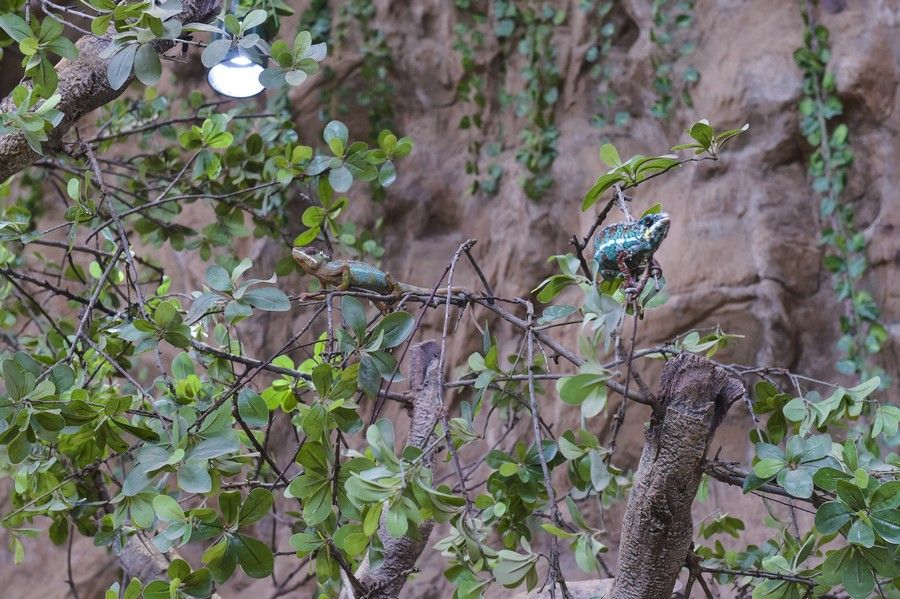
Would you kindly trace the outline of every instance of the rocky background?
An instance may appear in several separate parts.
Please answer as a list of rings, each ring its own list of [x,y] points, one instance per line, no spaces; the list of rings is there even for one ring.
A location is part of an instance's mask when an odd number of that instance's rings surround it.
[[[559,156],[552,169],[556,184],[538,201],[526,197],[517,181],[522,172],[514,157],[519,123],[497,106],[490,116],[505,125],[507,148],[498,158],[505,172],[496,196],[468,196],[464,165],[472,133],[457,129],[459,118],[471,109],[457,99],[456,87],[463,72],[454,45],[455,9],[449,0],[379,0],[376,22],[391,49],[396,130],[415,139],[416,151],[400,164],[399,177],[382,204],[357,202],[361,224],[383,217],[384,266],[399,279],[426,286],[443,270],[458,245],[467,238],[479,239],[474,253],[499,296],[524,296],[552,271],[545,257],[567,251],[570,235],[587,231],[596,213],[579,211],[581,196],[604,168],[596,155],[600,144],[611,140],[623,155],[663,153],[686,139],[685,128],[701,117],[724,129],[750,122],[752,127],[715,163],[693,164],[641,186],[634,194],[635,213],[659,201],[672,216],[672,230],[658,256],[670,287],[671,300],[640,323],[639,343],[661,342],[686,329],[721,326],[727,332],[745,336],[723,357],[727,361],[784,366],[823,380],[843,380],[834,369],[839,312],[818,240],[822,225],[806,173],[810,149],[798,130],[801,75],[792,52],[802,44],[803,26],[798,3],[781,0],[698,0],[694,11],[696,51],[689,58],[702,77],[693,91],[694,108],[680,107],[669,120],[659,121],[648,112],[654,100],[650,0],[617,2],[624,21],[608,58],[614,65],[614,83],[633,117],[626,127],[593,128],[588,124],[596,109],[597,83],[589,76],[583,50],[596,24],[579,17],[578,0],[565,1],[570,17],[553,38],[564,83],[556,110]],[[832,63],[856,158],[843,199],[854,204],[858,226],[867,236],[870,270],[861,285],[874,295],[892,337],[879,359],[897,381],[900,344],[900,173],[900,5],[896,0],[840,1],[823,2],[817,17],[831,30]],[[26,563],[15,568],[4,544],[0,549],[0,575],[3,597],[66,597],[66,552],[43,539],[27,547]],[[697,519],[727,511],[747,521],[746,542],[765,541],[763,504],[714,484],[708,501],[694,506]],[[80,538],[71,557],[81,597],[98,597],[116,576],[115,560]],[[750,418],[736,406],[717,435],[723,457],[747,460],[752,450],[746,440]],[[449,597],[440,556],[431,553],[421,563],[422,572],[407,588],[406,597]],[[634,466],[641,450],[644,411],[629,410],[616,462]],[[318,98],[315,80],[291,98],[300,129],[317,137],[322,125],[315,116]],[[291,315],[276,315],[259,327],[254,354],[279,347]],[[461,365],[479,343],[465,332],[473,327],[466,317],[449,345],[451,366]],[[272,581],[235,580],[220,592],[225,597],[270,597]],[[340,81],[360,81],[359,59],[346,51],[329,59]],[[242,248],[264,272],[282,257],[280,251],[256,242]],[[196,289],[204,271],[176,258],[183,269],[182,289]],[[621,508],[607,514],[608,546],[616,547]],[[499,78],[498,54],[479,57],[490,82]],[[363,113],[344,118],[353,132],[367,130]],[[475,275],[463,264],[456,280],[475,285]],[[300,276],[282,280],[292,292],[306,287]],[[508,85],[517,86],[516,60],[508,64]],[[567,411],[556,420],[560,431],[577,416]],[[585,577],[570,558],[565,566],[573,579]],[[282,558],[275,572],[282,578],[294,567]],[[184,85],[198,85],[186,68],[179,69]],[[440,335],[436,320],[420,336]],[[307,597],[311,591],[303,587],[288,596]],[[510,332],[491,324],[501,338]],[[545,405],[561,405],[548,396]],[[889,398],[898,401],[896,385]],[[614,550],[605,561],[615,564]],[[306,3],[294,1],[299,13]]]

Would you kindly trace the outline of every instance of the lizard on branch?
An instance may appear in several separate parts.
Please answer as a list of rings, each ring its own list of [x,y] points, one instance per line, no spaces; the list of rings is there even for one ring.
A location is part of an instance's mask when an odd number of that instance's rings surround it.
[[[393,295],[398,298],[406,294],[445,296],[449,293],[471,296],[473,292],[463,287],[442,288],[434,289],[415,286],[396,281],[391,275],[372,265],[362,261],[330,258],[325,252],[311,248],[293,248],[292,253],[293,258],[305,272],[315,277],[324,285],[331,285],[342,291],[354,289],[386,295]]]
[[[637,221],[612,224],[606,227],[598,234],[594,245],[595,251],[594,258],[599,266],[598,271],[603,280],[612,280],[618,277],[625,277],[625,294],[633,299],[640,295],[650,276],[657,277],[662,273],[653,256],[668,233],[670,221],[669,215],[665,213],[647,214]]]

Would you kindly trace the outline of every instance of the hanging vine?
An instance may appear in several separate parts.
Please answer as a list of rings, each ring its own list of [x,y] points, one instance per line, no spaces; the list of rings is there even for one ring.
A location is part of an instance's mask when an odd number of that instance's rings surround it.
[[[341,110],[349,112],[348,96],[352,95],[353,104],[367,109],[373,137],[377,136],[379,132],[392,126],[394,115],[392,101],[395,97],[395,89],[389,77],[393,62],[390,52],[383,34],[373,25],[376,9],[373,0],[351,0],[341,5],[335,29],[335,43],[340,47],[345,46],[351,25],[357,28],[359,35],[359,43],[355,46],[362,55],[361,73],[364,84],[351,89],[341,86],[340,91],[343,100]]]
[[[513,108],[516,119],[523,121],[516,156],[517,161],[524,166],[526,173],[520,182],[528,197],[537,199],[553,185],[550,169],[557,155],[556,144],[559,134],[554,121],[555,104],[559,98],[561,75],[556,62],[557,54],[552,39],[555,29],[566,21],[566,11],[536,0],[493,0],[490,6],[469,0],[457,0],[456,50],[460,53],[463,75],[458,86],[458,97],[471,105],[471,110],[462,117],[459,124],[460,129],[471,129],[475,134],[469,145],[465,171],[473,179],[468,191],[495,194],[504,170],[494,161],[484,170],[481,164],[482,157],[495,158],[504,149],[500,141],[485,143],[490,134],[496,134],[498,140],[502,138],[502,125],[489,133],[485,115],[493,98],[502,111]],[[507,88],[507,69],[503,65],[497,77],[502,83],[494,96],[489,96],[484,66],[477,63],[476,58],[489,42],[495,42],[505,66],[517,54],[525,64],[514,72],[521,73],[523,87],[513,94]]]
[[[586,53],[584,60],[591,65],[589,72],[592,79],[596,82],[595,101],[598,109],[591,121],[592,125],[599,128],[605,127],[611,123],[618,127],[626,125],[631,117],[630,111],[621,106],[621,97],[612,86],[614,67],[609,58],[615,36],[620,31],[620,26],[615,19],[616,13],[613,14],[614,2],[610,1],[582,0],[580,8],[587,13],[587,17],[592,26],[593,44]]]
[[[527,196],[537,200],[554,184],[550,169],[558,154],[557,143],[559,132],[555,124],[554,113],[560,90],[561,77],[557,62],[557,51],[552,39],[554,29],[565,21],[567,12],[533,0],[516,12],[523,34],[517,45],[518,52],[527,61],[521,75],[525,83],[525,89],[515,97],[515,112],[517,117],[525,120],[526,124],[520,135],[520,145],[516,155],[517,161],[525,167],[528,174],[520,181]]]
[[[495,158],[500,152],[500,142],[485,142],[488,132],[486,127],[485,114],[487,107],[487,82],[483,65],[479,65],[477,58],[485,50],[485,31],[489,16],[488,3],[469,0],[456,0],[458,22],[454,29],[455,36],[454,49],[459,53],[463,72],[457,87],[457,98],[470,109],[461,117],[458,127],[463,130],[470,130],[472,134],[467,145],[466,174],[472,179],[467,192],[471,194],[482,192],[492,195],[497,194],[502,173],[502,167],[494,161],[484,170],[481,165],[482,150],[489,158]]]
[[[879,352],[888,335],[881,321],[880,310],[869,292],[860,288],[859,283],[867,269],[867,238],[856,228],[853,204],[840,200],[853,159],[848,125],[835,122],[843,114],[843,106],[835,91],[835,76],[826,69],[831,57],[828,29],[815,22],[814,1],[808,0],[801,5],[805,27],[804,46],[795,51],[795,61],[803,72],[803,97],[799,105],[801,116],[801,130],[813,150],[809,160],[809,174],[813,191],[820,199],[820,213],[823,221],[822,242],[828,250],[823,261],[832,274],[835,293],[843,308],[840,318],[841,337],[839,347],[844,356],[837,365],[842,372],[867,378],[878,373],[886,385],[887,378],[881,369],[870,364],[870,358]]]
[[[699,72],[693,66],[679,67],[678,61],[692,54],[696,46],[692,33],[694,4],[694,0],[653,0],[651,11],[653,26],[650,37],[657,49],[650,59],[654,70],[653,86],[657,99],[649,111],[660,120],[668,118],[679,102],[688,107],[693,107],[690,90],[699,80]]]

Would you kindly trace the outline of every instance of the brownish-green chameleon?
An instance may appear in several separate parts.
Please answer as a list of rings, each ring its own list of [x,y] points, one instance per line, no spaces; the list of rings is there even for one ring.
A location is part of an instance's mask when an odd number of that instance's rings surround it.
[[[391,275],[370,264],[362,261],[330,258],[325,252],[311,248],[297,248],[292,249],[292,256],[305,272],[315,277],[324,285],[331,285],[343,291],[354,289],[386,295],[394,295],[398,297],[407,294],[446,296],[449,288],[432,289],[414,286],[395,281]],[[471,291],[461,287],[454,287],[449,290],[452,294],[472,295]]]

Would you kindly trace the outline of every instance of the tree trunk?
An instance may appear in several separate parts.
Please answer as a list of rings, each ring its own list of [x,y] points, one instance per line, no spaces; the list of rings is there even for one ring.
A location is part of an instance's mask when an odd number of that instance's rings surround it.
[[[378,534],[384,548],[383,562],[376,568],[371,568],[367,558],[363,560],[355,574],[357,578],[367,590],[366,599],[394,599],[398,597],[410,574],[414,571],[415,565],[427,542],[433,526],[433,521],[427,520],[418,527],[417,538],[407,536],[396,538],[387,533],[383,515]],[[406,445],[425,449],[433,438],[433,431],[443,408],[443,399],[441,387],[441,377],[439,372],[438,347],[434,341],[426,341],[412,346],[410,354],[410,391],[412,398],[412,410],[410,427]],[[361,599],[351,595],[352,590],[346,586],[341,595],[341,599]],[[424,460],[427,466],[432,467],[434,451]]]
[[[652,420],[624,517],[616,575],[610,599],[659,599],[671,596],[679,572],[685,564],[692,537],[691,506],[701,479],[703,462],[716,429],[731,403],[742,396],[744,386],[716,364],[700,356],[684,353],[669,361],[663,372],[658,395],[659,405]]]

